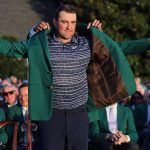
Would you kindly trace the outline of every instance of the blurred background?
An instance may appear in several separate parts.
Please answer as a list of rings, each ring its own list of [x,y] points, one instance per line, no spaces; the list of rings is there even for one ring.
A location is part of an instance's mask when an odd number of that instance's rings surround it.
[[[22,40],[26,39],[26,37],[32,26],[36,24],[42,20],[47,21],[51,23],[54,10],[59,4],[68,2],[71,4],[75,4],[78,8],[78,21],[86,23],[96,18],[100,20],[103,24],[103,31],[107,33],[113,40],[118,41],[122,41],[138,39],[150,37],[150,21],[149,17],[150,13],[150,4],[149,0],[125,0],[123,1],[117,0],[68,0],[13,0],[0,0],[0,34],[1,38],[8,39],[13,41]],[[25,60],[12,59],[4,57],[0,57],[0,78],[6,78],[7,76],[14,75],[20,78],[25,79],[27,75],[27,61]],[[140,55],[134,55],[128,56],[128,59],[135,75],[138,76],[142,79],[142,82],[149,82],[150,78],[150,52],[145,52]]]

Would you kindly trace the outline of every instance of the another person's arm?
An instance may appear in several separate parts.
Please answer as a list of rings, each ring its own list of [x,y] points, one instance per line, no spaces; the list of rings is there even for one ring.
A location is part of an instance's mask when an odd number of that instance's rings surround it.
[[[43,22],[41,22],[38,24],[32,27],[32,28],[28,35],[30,37],[34,36],[36,33],[41,31],[45,29],[50,29],[51,27],[49,23],[47,22],[41,21]],[[102,24],[99,20],[95,19],[94,21],[88,23],[87,25],[87,29],[89,29],[92,25],[92,27],[96,27],[97,29],[102,30]]]
[[[8,139],[7,132],[6,134],[5,127],[1,127],[3,128],[0,128],[0,145],[5,145],[7,143]],[[0,109],[0,118],[1,116],[0,121],[5,121],[5,114],[3,110],[4,109]]]
[[[125,55],[134,54],[139,54],[147,50],[150,50],[150,39],[146,38],[145,39],[133,40],[131,40],[123,42],[118,42],[119,47],[120,47]]]
[[[26,41],[22,42],[24,41],[20,42],[11,42],[7,40],[0,39],[0,55],[2,55],[18,58],[26,58],[27,56],[27,43]]]

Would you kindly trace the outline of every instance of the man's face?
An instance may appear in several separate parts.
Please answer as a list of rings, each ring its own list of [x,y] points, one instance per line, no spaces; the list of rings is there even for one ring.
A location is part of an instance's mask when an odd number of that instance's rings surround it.
[[[11,105],[15,104],[17,96],[16,89],[15,89],[11,87],[8,87],[3,90],[3,95],[6,102],[10,105]]]
[[[24,87],[20,89],[19,94],[19,99],[22,106],[27,107],[28,107],[28,87]]]
[[[54,19],[53,21],[55,28],[56,26],[57,32],[57,37],[60,41],[61,42],[65,43],[70,42],[71,39],[74,34],[75,34],[76,26],[77,17],[75,13],[70,13],[63,11],[62,10],[59,14],[58,20]]]

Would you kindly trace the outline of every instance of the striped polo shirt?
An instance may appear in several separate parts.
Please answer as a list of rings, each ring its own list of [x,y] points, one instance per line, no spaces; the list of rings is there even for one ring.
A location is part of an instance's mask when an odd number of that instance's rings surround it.
[[[53,107],[59,109],[71,109],[76,108],[83,104],[85,104],[88,98],[88,91],[87,78],[86,71],[90,58],[90,49],[88,43],[88,42],[85,37],[79,36],[73,36],[71,42],[66,44],[59,42],[55,35],[48,35],[48,45],[50,52],[50,57],[51,55],[50,61],[52,69],[53,75],[54,98],[53,103]]]

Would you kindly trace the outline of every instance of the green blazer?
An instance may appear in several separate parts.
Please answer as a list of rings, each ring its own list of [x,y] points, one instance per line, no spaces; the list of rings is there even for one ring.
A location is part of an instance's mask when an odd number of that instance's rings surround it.
[[[24,135],[24,131],[21,130],[21,126],[24,122],[25,123],[22,110],[22,107],[17,105],[15,105],[10,108],[9,109],[7,113],[7,120],[9,120],[18,121],[19,123],[18,131],[18,135],[16,136],[18,136],[18,140],[22,139],[21,138],[23,139]],[[10,148],[11,150],[11,147],[13,139],[14,126],[9,126],[7,127],[7,131],[9,139],[7,146],[9,150]],[[35,141],[37,141],[37,137],[38,138],[36,134],[38,133],[35,131],[36,132],[32,132],[32,136],[33,136]]]
[[[7,142],[8,140],[8,137],[4,127],[2,128],[0,128],[0,140],[4,146]],[[0,121],[5,121],[5,114],[3,109],[1,107],[0,109]]]
[[[147,111],[148,107],[147,102],[143,102],[145,103],[140,104],[135,107],[134,115],[135,123],[137,130],[140,136],[142,130],[145,128],[145,124],[147,120],[147,114],[148,116]]]
[[[87,69],[87,73],[89,89],[89,94],[92,99],[92,101],[96,107],[100,107],[112,104],[119,100],[132,94],[135,90],[134,77],[128,62],[119,46],[109,37],[105,33],[98,30],[94,28],[88,30],[84,27],[79,33],[85,34],[89,42],[92,53],[91,54],[91,60]],[[50,62],[50,54],[47,41],[47,36],[46,36],[49,32],[48,30],[44,30],[26,41],[18,42],[11,42],[4,40],[0,40],[0,54],[18,58],[28,58],[29,64],[29,108],[30,116],[32,120],[49,120],[52,114],[53,92],[53,75]],[[143,50],[150,48],[148,43],[145,39],[145,45]]]
[[[19,122],[23,123],[24,121],[24,119],[22,111],[22,107],[17,105],[13,105],[15,106],[10,107],[8,111],[6,117],[7,115],[7,120],[21,121]]]
[[[23,137],[23,132],[21,132],[21,124],[24,123],[24,120],[22,112],[22,108],[20,106],[16,105],[15,105],[11,107],[10,107],[6,113],[6,119],[8,120],[19,121],[18,133],[17,137],[18,135],[18,140],[19,138],[19,137]],[[7,149],[12,149],[11,145],[12,146],[13,137],[14,129],[14,125],[9,125],[8,127],[7,125],[6,131],[7,129],[8,139]]]
[[[136,142],[138,138],[138,135],[135,127],[134,120],[132,113],[132,111],[128,108],[124,106],[120,105],[118,105],[117,108],[117,115],[118,129],[120,132],[121,130],[123,134],[131,136],[130,137],[131,141]],[[90,136],[92,141],[97,142],[103,142],[105,139],[105,135],[108,133],[110,133],[108,125],[106,110],[105,108],[102,108],[98,110],[98,112],[99,120],[95,121],[90,123]]]

